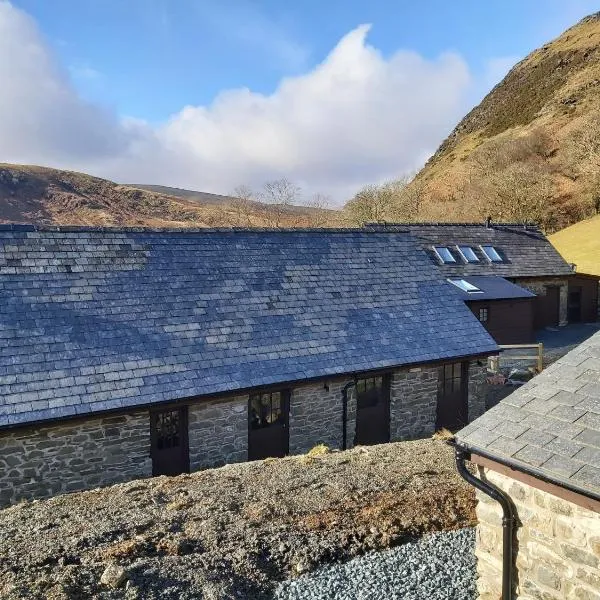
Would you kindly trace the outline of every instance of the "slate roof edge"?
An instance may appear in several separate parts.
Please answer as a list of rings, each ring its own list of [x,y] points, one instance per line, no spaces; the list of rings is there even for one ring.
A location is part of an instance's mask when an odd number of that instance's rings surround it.
[[[251,386],[235,388],[196,395],[176,398],[154,402],[148,402],[116,407],[102,410],[81,412],[63,416],[4,424],[0,424],[0,432],[47,425],[69,421],[93,418],[133,411],[149,409],[195,401],[209,401],[215,399],[245,394],[255,390],[283,388],[287,386],[310,383],[351,376],[366,375],[404,368],[414,368],[431,365],[439,365],[450,361],[454,362],[483,359],[499,353],[500,349],[496,344],[496,349],[472,354],[447,356],[437,359],[407,363],[396,363],[364,370],[335,372],[324,375],[274,382]]]
[[[500,228],[505,227],[518,227],[524,229],[537,231],[541,232],[540,226],[535,223],[511,222],[493,222],[488,225],[484,222],[437,222],[433,221],[415,222],[391,222],[384,221],[380,222],[369,222],[365,223],[365,227],[406,227],[443,226],[456,226],[475,227],[491,229],[496,227]]]
[[[46,225],[18,224],[0,224],[0,231],[19,232],[100,232],[115,233],[120,232],[143,233],[227,233],[236,232],[259,233],[353,233],[357,232],[370,234],[375,233],[409,233],[387,228],[376,229],[371,227],[338,227],[334,228],[320,227],[291,228],[247,227],[216,227],[210,228],[188,227],[153,227],[131,226],[101,226],[67,225]]]
[[[570,481],[557,477],[551,472],[528,464],[513,458],[506,457],[505,455],[495,453],[482,449],[476,445],[463,441],[459,438],[455,438],[455,445],[468,452],[496,462],[508,467],[513,470],[529,475],[540,480],[568,490],[574,493],[600,502],[600,493],[577,485]]]

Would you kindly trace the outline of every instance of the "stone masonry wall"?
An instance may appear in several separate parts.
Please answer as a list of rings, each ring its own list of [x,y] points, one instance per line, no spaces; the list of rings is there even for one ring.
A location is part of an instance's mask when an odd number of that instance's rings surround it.
[[[296,454],[305,453],[318,444],[324,444],[332,448],[342,448],[342,389],[351,379],[322,382],[295,387],[291,391],[289,424],[290,446],[290,454]],[[353,387],[348,392],[347,419],[347,448],[352,447],[355,430],[356,402]]]
[[[219,466],[227,463],[242,462],[248,459],[248,396],[244,395],[231,398],[191,404],[188,409],[189,437],[190,470],[194,471],[202,468]]]
[[[417,367],[411,369],[398,371],[393,374],[391,385],[390,412],[390,427],[391,441],[400,441],[431,436],[434,432],[435,428],[437,408],[437,395],[439,371],[439,367]]]
[[[538,295],[546,296],[546,286],[557,286],[560,288],[559,297],[559,325],[562,326],[568,324],[567,302],[568,304],[568,280],[565,278],[550,278],[541,280],[535,279],[523,279],[519,278],[516,282],[518,285]]]
[[[468,389],[468,418],[470,422],[482,415],[486,409],[486,396],[488,392],[488,386],[486,381],[487,377],[487,359],[482,359],[469,362]]]
[[[509,494],[517,510],[521,524],[517,533],[515,591],[515,598],[521,600],[600,600],[600,514],[587,510],[576,505],[487,469],[485,473],[488,480]],[[502,513],[499,504],[477,491],[478,504],[477,509],[478,522],[476,548],[478,563],[478,586],[481,600],[498,600],[501,587]]]
[[[151,475],[149,414],[146,410],[135,413],[68,422],[0,433],[0,507],[24,499],[45,497],[61,493],[97,487]]]

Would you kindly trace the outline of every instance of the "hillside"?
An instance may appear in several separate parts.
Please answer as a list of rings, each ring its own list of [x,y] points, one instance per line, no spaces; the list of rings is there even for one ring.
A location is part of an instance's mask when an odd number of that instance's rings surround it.
[[[577,223],[550,236],[549,239],[554,246],[566,260],[576,264],[578,272],[596,275],[600,275],[600,214],[594,217]]]
[[[339,212],[306,207],[269,205],[251,201],[240,201],[234,198],[157,186],[136,187],[129,185],[121,185],[85,174],[34,166],[16,165],[0,163],[0,223],[21,223],[71,225],[116,226],[183,227],[275,226],[294,227],[336,224]]]
[[[454,129],[410,185],[420,196],[419,218],[423,220],[481,220],[489,215],[496,221],[535,220],[541,222],[547,231],[554,231],[592,215],[600,206],[600,12],[585,18],[553,41],[536,50],[516,65],[508,74]]]

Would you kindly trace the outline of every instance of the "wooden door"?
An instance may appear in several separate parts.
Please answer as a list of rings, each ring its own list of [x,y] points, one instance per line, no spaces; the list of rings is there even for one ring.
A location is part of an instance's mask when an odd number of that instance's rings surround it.
[[[368,378],[358,379],[356,383],[357,408],[356,415],[355,445],[369,445],[390,442],[390,379],[388,375]]]
[[[468,362],[445,364],[439,369],[438,387],[437,410],[436,429],[446,428],[451,431],[455,431],[465,426],[468,422]]]
[[[567,309],[569,323],[577,323],[582,321],[582,287],[573,287],[569,286]]]
[[[249,406],[248,460],[257,460],[269,457],[283,457],[289,453],[289,399],[290,395],[288,390],[259,393],[250,395]]]
[[[545,295],[536,296],[534,317],[536,330],[550,326],[558,326],[559,322],[560,288],[557,286],[547,286]]]
[[[187,415],[187,407],[178,407],[173,409],[151,412],[150,416],[151,426],[151,441],[152,475],[176,475],[189,472],[188,420]]]

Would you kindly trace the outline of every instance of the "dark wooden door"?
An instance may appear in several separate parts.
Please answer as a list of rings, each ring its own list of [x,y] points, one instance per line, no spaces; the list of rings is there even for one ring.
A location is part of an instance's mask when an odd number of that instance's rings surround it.
[[[152,471],[153,475],[176,475],[189,472],[188,420],[187,415],[187,407],[179,407],[170,409],[150,413],[151,427],[151,445]]]
[[[356,416],[355,445],[369,445],[390,442],[390,380],[388,375],[357,380],[356,385],[357,407]]]
[[[289,452],[289,391],[279,391],[254,394],[250,395],[249,402],[248,460],[257,460],[269,457],[285,457]]]
[[[576,323],[581,322],[582,318],[582,292],[581,288],[575,288],[569,287],[568,296],[568,302],[567,306],[568,318],[569,323]]]
[[[455,431],[468,424],[468,362],[445,364],[439,369],[438,389],[437,410],[436,429],[446,428],[451,431]]]
[[[550,326],[558,326],[559,320],[560,290],[558,286],[550,286],[546,288],[546,295],[540,295],[536,297],[534,318],[536,330]]]

